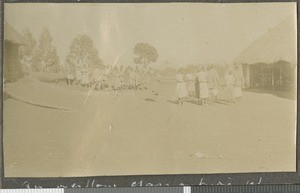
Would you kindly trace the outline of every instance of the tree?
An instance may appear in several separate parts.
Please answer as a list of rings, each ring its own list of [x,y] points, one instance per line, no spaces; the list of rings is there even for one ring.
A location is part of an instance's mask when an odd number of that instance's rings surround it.
[[[40,36],[39,41],[38,48],[33,58],[33,70],[37,71],[41,71],[56,72],[60,69],[59,63],[59,59],[56,50],[52,44],[52,39],[49,30],[45,27],[44,27]]]
[[[146,43],[137,43],[134,48],[134,54],[138,57],[134,58],[134,63],[136,64],[140,64],[144,66],[145,67],[151,63],[152,63],[156,62],[159,56],[158,52],[157,52],[156,48]]]
[[[66,58],[66,64],[68,68],[72,70],[85,68],[86,70],[91,71],[95,68],[99,67],[103,64],[99,56],[97,49],[94,47],[92,39],[89,36],[85,35],[78,35],[71,43],[69,53]]]
[[[22,64],[23,64],[26,72],[30,71],[32,66],[33,58],[36,48],[36,41],[32,35],[32,33],[27,29],[25,29],[23,37],[24,39],[25,44],[21,46],[19,50],[19,58]]]

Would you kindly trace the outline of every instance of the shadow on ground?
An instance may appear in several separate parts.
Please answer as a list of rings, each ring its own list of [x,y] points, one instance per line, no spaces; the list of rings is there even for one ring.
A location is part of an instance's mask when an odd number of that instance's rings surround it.
[[[174,100],[167,100],[167,102],[178,105],[179,103],[179,101],[177,100],[172,101]]]
[[[145,101],[151,102],[155,102],[155,100],[150,98],[146,98]]]

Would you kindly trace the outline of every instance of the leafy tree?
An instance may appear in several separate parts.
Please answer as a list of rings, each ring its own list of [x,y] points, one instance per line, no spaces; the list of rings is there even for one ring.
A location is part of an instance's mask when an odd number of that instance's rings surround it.
[[[32,35],[32,33],[27,29],[25,29],[23,37],[24,39],[25,44],[21,46],[19,50],[19,58],[22,64],[24,65],[25,71],[30,71],[32,66],[33,58],[36,48],[36,41]]]
[[[60,69],[59,63],[59,59],[56,50],[52,44],[52,39],[49,30],[45,27],[44,27],[40,36],[39,41],[38,47],[35,54],[33,58],[33,70],[37,71],[41,71],[56,72]]]
[[[134,54],[138,57],[134,58],[134,63],[136,64],[140,64],[144,66],[145,67],[151,63],[152,63],[156,62],[159,56],[158,52],[157,52],[156,48],[146,43],[137,43],[134,48]]]
[[[85,35],[78,35],[71,43],[70,47],[68,48],[70,49],[69,53],[66,58],[66,65],[68,65],[68,69],[75,70],[75,68],[84,68],[88,70],[88,71],[92,71],[94,68],[99,67],[103,64],[99,56],[97,49],[94,47],[92,39],[89,36]]]

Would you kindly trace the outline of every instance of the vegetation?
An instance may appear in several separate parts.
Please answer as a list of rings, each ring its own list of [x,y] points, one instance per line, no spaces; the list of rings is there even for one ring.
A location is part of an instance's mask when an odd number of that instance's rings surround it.
[[[76,68],[84,68],[89,71],[93,70],[94,69],[103,65],[102,61],[99,56],[97,49],[94,47],[92,39],[89,36],[85,35],[78,35],[71,43],[69,53],[66,58],[67,67],[73,70]]]
[[[59,59],[56,50],[52,44],[52,38],[49,31],[46,27],[44,27],[41,34],[39,39],[39,43],[36,51],[33,57],[32,69],[35,71],[52,72],[56,72],[60,70]]]
[[[156,48],[146,43],[137,43],[134,48],[134,55],[138,56],[134,58],[134,63],[137,64],[144,65],[142,66],[146,67],[150,64],[156,62],[159,56],[158,52],[157,52]]]

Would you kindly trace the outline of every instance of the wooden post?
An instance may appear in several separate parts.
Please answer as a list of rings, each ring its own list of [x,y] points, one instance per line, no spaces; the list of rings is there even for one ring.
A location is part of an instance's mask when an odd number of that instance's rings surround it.
[[[272,64],[271,68],[272,72],[271,78],[273,79],[271,81],[272,89],[274,89],[274,85],[275,81],[274,76],[274,69]]]
[[[279,79],[279,83],[280,85],[279,84],[280,87],[278,88],[282,89],[282,67],[280,64],[280,68]]]

